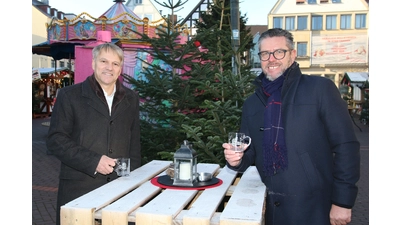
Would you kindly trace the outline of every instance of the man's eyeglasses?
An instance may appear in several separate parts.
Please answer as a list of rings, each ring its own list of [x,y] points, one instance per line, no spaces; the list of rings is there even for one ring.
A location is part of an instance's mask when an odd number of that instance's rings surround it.
[[[287,52],[291,50],[289,50],[279,49],[272,52],[267,51],[263,51],[258,53],[260,60],[265,61],[269,60],[271,55],[273,55],[275,59],[279,60],[284,58],[286,53]]]

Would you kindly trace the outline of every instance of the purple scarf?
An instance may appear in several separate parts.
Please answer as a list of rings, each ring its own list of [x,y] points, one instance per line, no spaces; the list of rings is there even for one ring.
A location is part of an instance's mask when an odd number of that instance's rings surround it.
[[[273,81],[269,81],[265,76],[262,80],[262,88],[264,93],[268,98],[267,105],[264,111],[264,127],[263,150],[264,172],[267,176],[271,176],[275,174],[280,170],[286,169],[288,165],[287,152],[285,142],[283,122],[282,118],[281,105],[281,93],[283,82],[285,78],[284,74]]]

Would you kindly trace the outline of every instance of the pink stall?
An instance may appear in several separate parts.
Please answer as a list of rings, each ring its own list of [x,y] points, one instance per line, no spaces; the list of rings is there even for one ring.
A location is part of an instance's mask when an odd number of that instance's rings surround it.
[[[92,57],[92,49],[99,44],[106,42],[112,42],[123,48],[125,61],[124,62],[123,73],[135,78],[142,72],[144,66],[140,58],[151,64],[153,60],[149,54],[142,50],[148,48],[148,44],[136,40],[141,37],[131,30],[156,38],[157,36],[156,28],[162,28],[161,23],[165,23],[164,19],[157,21],[149,21],[148,18],[141,19],[131,10],[123,4],[124,0],[114,0],[115,4],[110,7],[107,11],[97,18],[94,17],[84,12],[72,19],[68,19],[60,20],[54,19],[47,25],[48,39],[47,44],[49,48],[58,47],[53,51],[63,51],[63,49],[74,47],[73,52],[70,56],[74,59],[75,70],[74,71],[74,83],[78,83],[83,81],[94,72],[91,65]],[[181,27],[181,33],[180,42],[183,43],[187,42],[189,32]],[[156,61],[162,65],[166,63]]]

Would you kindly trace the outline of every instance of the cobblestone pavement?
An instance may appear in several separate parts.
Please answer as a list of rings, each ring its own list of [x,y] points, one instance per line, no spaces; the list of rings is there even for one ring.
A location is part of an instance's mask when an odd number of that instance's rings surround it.
[[[48,129],[48,124],[51,118],[37,118],[32,120],[32,225],[51,225],[55,224],[56,212],[56,201],[58,185],[58,178],[60,163],[53,155],[47,155],[45,141]],[[355,119],[355,124],[354,128],[358,138],[361,143],[361,178],[358,183],[359,188],[359,192],[353,212],[352,222],[349,225],[369,225],[369,126],[361,124],[356,117]]]

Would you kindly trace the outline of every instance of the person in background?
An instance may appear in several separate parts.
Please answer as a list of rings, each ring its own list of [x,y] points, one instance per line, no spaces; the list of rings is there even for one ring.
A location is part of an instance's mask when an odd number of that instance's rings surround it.
[[[53,108],[48,135],[46,142],[48,151],[61,161],[57,202],[57,224],[60,224],[60,207],[77,198],[117,178],[117,174],[113,171],[115,164],[116,158],[125,157],[130,158],[131,171],[141,166],[141,155],[139,109],[139,98],[137,93],[124,86],[119,79],[124,61],[122,49],[111,43],[105,43],[95,47],[92,52],[92,67],[95,72],[83,82],[62,88],[57,95],[57,101]]]
[[[286,30],[275,28],[262,33],[259,39],[259,56],[261,61],[262,73],[255,79],[254,83],[257,87],[254,93],[245,100],[242,111],[240,131],[251,137],[252,141],[244,153],[231,151],[232,146],[227,143],[223,144],[224,152],[228,167],[234,170],[242,172],[252,165],[256,166],[261,178],[267,189],[265,221],[267,225],[329,225],[348,224],[351,220],[351,214],[358,191],[356,184],[360,176],[360,144],[356,137],[351,118],[348,112],[346,102],[342,99],[338,89],[332,81],[323,77],[303,75],[296,60],[296,53],[292,34]]]

